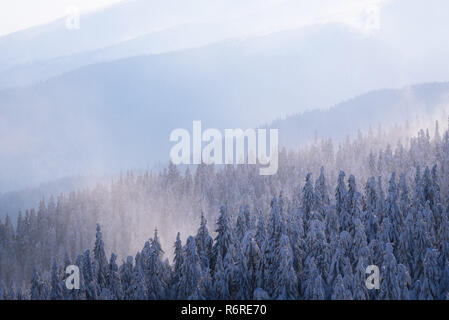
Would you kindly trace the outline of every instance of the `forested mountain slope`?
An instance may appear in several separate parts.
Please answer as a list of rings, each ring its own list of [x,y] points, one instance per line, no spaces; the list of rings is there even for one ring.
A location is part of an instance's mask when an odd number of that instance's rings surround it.
[[[387,142],[397,136],[397,132],[361,135],[356,139],[342,143],[335,151],[331,140],[319,141],[303,151],[281,153],[279,172],[273,176],[259,176],[255,166],[230,166],[217,170],[212,166],[200,166],[193,174],[188,171],[184,174],[171,164],[162,174],[146,173],[138,176],[130,172],[111,184],[59,196],[20,216],[15,229],[8,217],[0,226],[1,279],[12,288],[3,292],[13,297],[39,299],[53,298],[84,299],[232,298],[329,299],[438,299],[447,297],[448,234],[449,222],[446,208],[448,203],[449,133],[436,127],[432,132],[421,130],[416,137],[391,146]],[[75,262],[83,272],[84,286],[82,291],[68,292],[61,286],[62,266]],[[374,263],[382,269],[381,291],[367,293],[365,285],[365,267]],[[176,241],[174,256],[170,247],[178,230],[184,235]],[[207,231],[201,214],[217,226]],[[96,236],[94,230],[97,222],[103,226],[103,236],[98,226]],[[159,232],[143,246],[156,227]],[[194,234],[198,224],[202,225],[195,238],[187,236]],[[95,242],[94,250],[81,253]],[[119,269],[116,254],[124,261]],[[174,259],[170,266],[165,257]],[[187,238],[184,247],[180,242]],[[49,273],[53,259],[53,271]]]

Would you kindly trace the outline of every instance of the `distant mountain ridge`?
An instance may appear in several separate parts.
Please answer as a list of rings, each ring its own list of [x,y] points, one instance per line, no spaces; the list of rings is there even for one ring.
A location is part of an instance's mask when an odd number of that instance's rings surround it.
[[[7,47],[6,51],[0,49],[0,67],[7,61],[20,66],[9,73],[0,74],[0,83],[15,85],[25,79],[26,86],[0,90],[0,192],[12,191],[67,176],[82,174],[100,174],[129,169],[152,167],[156,164],[166,163],[171,145],[168,138],[172,129],[181,128],[191,130],[192,120],[201,120],[204,128],[254,128],[277,118],[318,108],[322,109],[377,88],[397,88],[414,81],[415,65],[404,64],[397,51],[375,36],[367,36],[344,24],[321,24],[307,27],[245,38],[231,39],[188,49],[141,55],[146,39],[162,38],[147,45],[148,50],[165,40],[179,37],[178,33],[172,38],[166,37],[164,31],[144,27],[142,33],[138,27],[113,39],[100,39],[106,41],[99,46],[75,41],[73,49],[63,48],[67,38],[59,44],[66,52],[32,52],[35,46],[44,45],[57,34],[46,30],[47,26],[0,39],[0,48]],[[387,109],[372,116],[360,115],[360,121],[348,114],[350,126],[345,125],[337,111],[319,115],[321,111],[305,112],[301,120],[289,117],[282,123],[272,123],[281,129],[280,137],[283,144],[291,147],[307,142],[313,135],[316,127],[330,125],[323,133],[337,137],[370,121],[375,122],[401,117],[405,107],[396,107],[400,112],[393,114]],[[394,101],[396,94],[384,92],[385,97],[378,96],[354,104],[353,110],[359,105],[372,105],[369,110],[381,103],[392,106],[405,104]],[[23,55],[30,55],[34,60],[10,61],[18,49]],[[192,21],[175,20],[191,27],[194,34],[198,21]],[[150,2],[135,0],[127,4],[145,6]],[[449,74],[449,65],[441,64],[440,72]],[[164,7],[176,4],[179,0],[164,1]],[[123,53],[128,49],[138,56],[130,57]],[[86,27],[95,22],[86,16]],[[121,10],[111,9],[116,15]],[[170,34],[170,26],[164,30]],[[9,47],[8,43],[18,45]]]
[[[78,52],[66,55],[42,59],[31,63],[27,63],[11,66],[3,70],[0,64],[0,89],[29,86],[86,66],[101,63],[142,55],[159,54],[184,50],[203,46],[232,37],[235,33],[217,24],[209,23],[198,23],[196,24],[189,24],[163,30],[158,30],[97,49]]]
[[[310,141],[315,138],[315,133],[318,132],[320,138],[332,138],[337,141],[355,133],[359,129],[366,131],[370,125],[375,130],[378,125],[387,128],[397,124],[402,126],[407,122],[414,122],[418,116],[422,122],[438,118],[445,118],[449,113],[449,82],[442,83],[431,83],[408,86],[401,89],[382,89],[366,93],[338,104],[326,110],[316,110],[308,111],[271,122],[268,126],[279,129],[280,135],[280,143],[287,147],[298,147],[298,143]]]
[[[342,25],[327,25],[278,33],[241,40],[230,40],[203,47],[163,54],[139,56],[86,66],[31,86],[0,91],[1,118],[0,163],[5,169],[0,176],[0,191],[11,190],[69,175],[82,174],[86,169],[90,172],[140,168],[167,161],[171,145],[168,140],[171,130],[178,128],[191,128],[193,120],[201,120],[205,126],[219,128],[253,128],[282,114],[302,111],[309,107],[325,107],[343,99],[379,86],[385,73],[394,67],[383,58],[387,53],[373,42],[364,39],[361,35]],[[353,77],[344,84],[337,85],[349,64],[352,64]],[[357,57],[369,53],[373,58],[369,66],[363,61],[355,62]],[[311,55],[319,60],[320,70],[309,64]],[[332,45],[326,40],[340,38],[338,47]],[[363,84],[360,80],[362,74],[372,74]],[[328,88],[324,96],[320,87]]]
[[[399,89],[385,89],[369,92],[338,104],[328,109],[308,111],[276,120],[265,126],[279,129],[281,146],[289,148],[299,148],[315,139],[315,133],[319,131],[319,138],[332,138],[335,143],[349,135],[354,136],[359,128],[366,131],[370,125],[374,131],[380,123],[384,129],[399,123],[403,125],[408,119],[411,123],[418,114],[422,120],[430,119],[436,116],[446,117],[449,113],[449,82],[444,83],[431,83],[415,85]],[[74,178],[69,177],[33,188],[6,193],[0,196],[0,217],[8,213],[14,217],[19,210],[37,206],[39,201],[43,197],[47,197],[51,194],[57,194],[94,185],[96,179],[89,179],[78,176]],[[160,161],[167,164],[168,159]],[[149,150],[141,150],[143,154]],[[142,146],[142,140],[138,144]],[[393,145],[397,141],[392,141]]]
[[[37,61],[47,60],[78,53],[96,50],[117,44],[121,42],[158,31],[193,22],[206,21],[220,12],[226,1],[220,0],[213,5],[208,5],[209,1],[203,0],[192,0],[189,6],[178,6],[183,0],[167,0],[162,2],[157,0],[128,0],[116,3],[107,7],[89,12],[82,12],[80,19],[80,29],[75,31],[69,30],[65,27],[65,18],[59,19],[50,23],[20,31],[0,37],[0,71],[8,69],[14,66],[33,63]],[[199,12],[197,8],[203,8]]]

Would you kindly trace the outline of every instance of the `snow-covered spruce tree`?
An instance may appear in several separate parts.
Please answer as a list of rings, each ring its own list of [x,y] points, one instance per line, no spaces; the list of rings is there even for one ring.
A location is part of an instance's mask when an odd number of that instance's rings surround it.
[[[353,244],[350,251],[350,258],[352,262],[352,266],[355,267],[359,262],[359,258],[361,257],[368,262],[372,262],[371,252],[368,246],[367,239],[365,232],[364,227],[360,219],[354,219],[355,230],[355,234],[353,240]]]
[[[270,266],[269,259],[269,244],[268,239],[265,239],[264,243],[262,244],[261,251],[261,256],[258,263],[256,276],[257,278],[257,286],[262,289],[268,293],[268,287],[270,270],[269,267]]]
[[[184,248],[184,259],[181,270],[181,278],[177,289],[179,299],[189,299],[194,297],[193,295],[197,294],[200,289],[201,283],[201,274],[202,276],[200,261],[196,250],[196,246],[194,238],[191,235],[187,240],[186,244]]]
[[[27,295],[23,293],[21,288],[18,288],[16,293],[15,296],[15,300],[26,300],[28,299]]]
[[[108,288],[110,294],[110,298],[113,300],[118,300],[122,299],[123,295],[123,293],[121,281],[117,264],[116,263],[117,256],[113,253],[112,252],[110,259],[108,267],[107,280],[107,290]]]
[[[253,299],[256,300],[269,300],[270,298],[267,292],[264,290],[260,288],[256,288],[254,291],[253,295]]]
[[[199,291],[198,291],[202,298],[202,299],[209,300],[213,299],[215,292],[212,275],[210,269],[205,269],[207,270],[202,271],[201,282],[201,286],[199,287]]]
[[[163,299],[165,298],[166,291],[167,289],[167,285],[163,276],[163,264],[161,258],[164,252],[163,251],[160,243],[157,228],[154,233],[153,239],[150,239],[150,245],[149,249],[146,253],[144,260],[146,271],[146,275],[148,291],[147,295],[148,299],[154,300]]]
[[[233,234],[227,209],[226,207],[222,206],[220,209],[220,213],[219,217],[217,221],[217,226],[216,233],[217,233],[212,250],[213,260],[213,264],[219,254],[223,260],[228,249],[233,242]],[[214,263],[211,267],[214,268]]]
[[[7,299],[6,298],[6,288],[3,281],[0,281],[0,300],[9,300]]]
[[[408,270],[407,267],[402,264],[399,264],[398,267],[398,276],[397,274],[398,283],[400,290],[400,300],[407,300],[411,299],[410,291],[411,283],[411,278]]]
[[[398,274],[398,267],[396,259],[393,253],[393,247],[390,243],[386,243],[385,248],[385,253],[383,258],[382,267],[380,274],[381,275],[380,282],[381,286],[379,295],[381,299],[390,300],[399,300],[401,296],[402,291],[399,283]]]
[[[229,291],[231,299],[236,299],[240,286],[238,274],[238,256],[235,247],[231,244],[228,248],[227,252],[223,260],[223,262],[225,277]]]
[[[440,287],[440,283],[441,277],[440,270],[438,264],[438,260],[439,254],[438,250],[427,248],[423,263],[423,273],[420,282],[421,286],[416,294],[417,298],[421,300],[433,300],[441,298]]]
[[[249,231],[243,239],[242,246],[242,256],[241,254],[242,263],[240,263],[240,272],[242,275],[247,277],[248,284],[248,288],[247,299],[250,299],[252,294],[258,285],[258,278],[257,274],[261,256],[261,252],[259,247],[254,237],[254,231]]]
[[[262,248],[267,238],[266,230],[265,225],[265,219],[262,213],[260,212],[258,212],[257,217],[256,232],[255,236],[255,240],[259,248]]]
[[[383,190],[382,177],[383,176],[378,176],[377,178],[376,189],[377,199],[376,197],[377,202],[376,204],[378,220],[379,224],[381,224],[384,216],[385,216],[385,207],[384,209],[385,203],[385,195]]]
[[[305,263],[304,274],[302,282],[302,298],[306,300],[322,300],[326,299],[326,285],[316,265],[314,257],[307,258]]]
[[[439,262],[439,266],[441,271],[441,281],[440,290],[442,296],[439,298],[445,298],[446,294],[449,290],[449,223],[448,208],[442,212],[441,223],[438,232],[438,236],[439,240],[438,245],[438,249],[440,252]]]
[[[413,275],[415,270],[413,258],[414,246],[415,222],[414,223],[413,213],[409,210],[405,219],[397,247],[398,247],[398,256],[397,258],[400,263],[407,267],[411,275]]]
[[[23,294],[22,293],[22,289],[20,288],[16,289],[13,281],[11,280],[5,293],[5,299],[10,300],[25,300],[25,298]]]
[[[449,206],[447,209],[442,212],[441,219],[441,223],[439,224],[438,235],[438,240],[439,238],[438,245],[439,251],[441,252],[440,263],[441,268],[444,268],[443,267],[446,262],[446,260],[449,260]]]
[[[341,172],[339,176],[337,188],[335,194],[337,201],[336,206],[337,210],[337,214],[339,218],[339,224],[341,229],[349,232],[351,231],[352,219],[350,211],[351,200],[352,198],[347,189],[344,183],[344,179],[345,173]],[[350,178],[354,176],[351,175]],[[350,180],[353,181],[353,179]]]
[[[40,274],[36,268],[34,268],[33,274],[31,282],[30,295],[31,300],[46,300],[47,298],[48,291],[47,287],[45,283],[42,279],[40,275]]]
[[[184,260],[182,242],[180,237],[180,233],[178,231],[174,247],[173,270],[173,275],[172,280],[170,286],[170,295],[171,297],[176,299],[177,295],[178,297],[177,291],[180,279],[181,279],[182,265]]]
[[[236,241],[241,242],[246,233],[250,228],[250,216],[249,207],[247,206],[240,206],[239,212],[238,213],[234,231],[235,239]]]
[[[435,190],[436,184],[434,184],[434,182],[432,178],[431,172],[428,166],[425,167],[424,173],[422,177],[422,190],[424,198],[424,201],[429,203],[430,207],[431,210],[437,212],[437,207],[436,207],[438,203],[436,200],[437,190]]]
[[[403,221],[406,217],[410,209],[410,205],[409,190],[407,183],[405,174],[401,173],[400,175],[398,187],[399,191],[399,209],[401,218]]]
[[[20,292],[21,289],[19,288],[17,294],[15,290],[13,281],[11,280],[8,286],[5,285],[3,281],[0,281],[0,300],[21,300],[23,299],[19,299],[18,295],[22,294]]]
[[[354,244],[353,238],[350,233],[346,231],[342,231],[340,234],[338,246],[342,249],[343,254],[351,260],[352,252]]]
[[[234,297],[238,300],[246,300],[251,299],[254,287],[250,284],[250,278],[252,274],[249,271],[246,257],[244,255],[243,248],[236,248],[236,254],[235,261],[236,259],[235,268],[235,293]]]
[[[315,196],[312,183],[312,174],[308,173],[306,177],[306,181],[304,186],[302,190],[302,211],[304,215],[306,220],[309,221],[310,219],[311,213],[315,208]]]
[[[360,194],[357,189],[356,180],[353,174],[349,176],[348,183],[348,190],[345,199],[345,205],[348,215],[349,213],[350,220],[349,225],[346,230],[353,236],[355,231],[354,226],[353,220],[356,218],[361,218],[360,198]]]
[[[210,265],[210,258],[212,254],[213,238],[209,234],[207,226],[207,221],[203,213],[201,214],[200,226],[195,237],[195,241],[197,246],[197,251],[200,258],[202,270],[205,271],[209,269]],[[246,230],[246,228],[243,229]]]
[[[275,286],[276,286],[275,279],[276,273],[279,267],[280,262],[276,254],[277,250],[280,246],[280,240],[286,229],[284,224],[282,212],[282,204],[277,198],[273,198],[271,205],[271,209],[268,229],[269,231],[267,242],[268,245],[266,253],[268,254],[266,261],[266,266],[264,284],[264,289],[272,296],[274,296]]]
[[[367,238],[368,242],[370,242],[376,238],[379,227],[379,221],[377,211],[377,195],[375,179],[376,178],[372,177],[367,181],[365,188],[364,214],[364,221]]]
[[[287,218],[288,221],[287,224],[288,235],[290,239],[291,247],[293,255],[293,264],[296,274],[300,277],[303,271],[303,265],[306,255],[306,244],[305,239],[304,226],[302,216],[299,216],[292,212],[291,211]]]
[[[357,263],[354,269],[353,292],[353,300],[364,300],[369,299],[368,291],[365,284],[366,278],[366,267],[371,264],[367,262],[369,260],[363,255],[359,255]]]
[[[334,207],[328,207],[325,213],[325,234],[327,242],[332,243],[330,242],[336,241],[339,235],[340,231],[340,225],[339,218],[336,211]]]
[[[170,297],[170,283],[172,283],[173,271],[168,258],[164,258],[166,259],[161,262],[161,271],[160,273],[161,281],[163,284],[164,288],[163,292],[164,294],[164,298],[162,299],[169,299]]]
[[[346,186],[344,182],[345,173],[341,170],[338,177],[337,185],[335,193],[335,197],[337,214],[340,215],[345,208],[345,199],[347,191]]]
[[[137,258],[136,261],[132,276],[131,284],[129,290],[128,289],[129,295],[129,299],[132,300],[147,300],[147,293],[145,277],[144,273],[141,266],[141,262]]]
[[[87,300],[96,300],[98,295],[98,287],[97,282],[93,268],[93,266],[91,260],[91,255],[90,250],[86,250],[83,256],[82,263],[83,264],[82,269],[81,268],[83,274],[85,295]]]
[[[17,294],[15,291],[14,284],[11,282],[9,286],[7,288],[2,280],[0,283],[0,301],[3,300],[18,300],[17,298]],[[21,290],[20,287],[17,291]]]
[[[431,174],[432,190],[433,194],[431,206],[431,209],[434,215],[435,223],[438,226],[441,222],[441,217],[443,210],[443,206],[441,202],[441,197],[440,178],[438,174],[438,168],[436,164],[432,167]]]
[[[15,251],[16,241],[16,237],[14,227],[10,217],[7,213],[4,224],[0,223],[1,229],[2,239],[0,242],[0,277],[7,282],[13,279],[15,274],[15,270],[14,266],[18,263],[17,258],[17,254],[19,254]]]
[[[129,299],[131,296],[131,287],[133,272],[133,257],[131,256],[127,256],[126,261],[121,265],[119,269],[119,273],[122,291],[123,291],[123,299]]]
[[[329,265],[331,257],[330,246],[327,242],[325,232],[325,228],[322,222],[318,219],[314,219],[310,224],[310,227],[306,237],[305,243],[306,259],[313,257],[316,263],[318,269],[323,278],[327,276],[329,269]],[[334,241],[338,241],[337,237]]]
[[[225,300],[230,299],[230,297],[228,285],[226,280],[224,268],[222,259],[220,255],[218,255],[217,258],[215,265],[214,276],[214,289],[215,295],[211,298],[214,298],[218,300]]]
[[[418,214],[417,220],[415,223],[413,238],[414,240],[412,250],[413,255],[411,264],[413,265],[413,272],[412,277],[413,283],[417,284],[417,280],[422,280],[422,275],[424,271],[424,262],[427,249],[430,248],[431,244],[427,231],[428,227],[424,218],[421,210]]]
[[[392,225],[391,225],[389,217],[384,217],[380,227],[379,236],[378,235],[381,250],[384,251],[385,249],[385,244],[387,243],[391,243],[392,233]]]
[[[331,298],[333,300],[351,300],[353,299],[351,291],[348,290],[345,285],[341,274],[338,274],[335,281],[333,288],[333,292]]]
[[[103,239],[102,238],[101,228],[99,224],[97,224],[96,231],[96,238],[94,250],[93,249],[95,267],[97,270],[96,277],[96,281],[100,291],[105,288],[107,288],[107,282],[108,264],[105,252]]]
[[[385,214],[388,218],[391,223],[390,240],[394,247],[395,255],[398,256],[398,246],[403,223],[397,201],[398,201],[398,188],[396,184],[396,175],[393,171],[389,182],[388,193],[385,206],[386,214]]]
[[[441,294],[440,299],[445,299],[449,298],[449,260],[446,260],[444,267],[440,270],[442,270],[441,275],[440,292]]]
[[[61,286],[58,272],[58,268],[56,262],[56,260],[53,261],[51,276],[51,284],[50,299],[53,300],[62,300],[63,298]]]
[[[421,173],[421,169],[419,165],[416,167],[415,178],[414,193],[413,197],[414,197],[413,201],[414,207],[416,213],[420,212],[422,210],[425,203],[424,190],[423,190]]]
[[[316,210],[320,211],[320,216],[325,217],[325,211],[326,207],[330,205],[329,191],[324,172],[324,167],[321,167],[319,176],[315,183],[315,187],[314,191],[316,204]]]
[[[280,241],[280,245],[278,249],[277,255],[279,260],[279,263],[275,278],[276,287],[273,293],[273,297],[279,300],[293,300],[297,298],[298,292],[298,287],[296,273],[293,266],[293,260],[291,246],[288,238],[286,235],[282,235]]]
[[[329,271],[327,275],[327,284],[328,288],[334,288],[335,291],[337,277],[340,275],[347,275],[345,274],[353,275],[352,268],[349,257],[345,253],[346,249],[344,244],[346,236],[348,233],[344,231],[340,235],[340,239],[336,248],[334,248],[335,250],[330,264]],[[347,283],[344,287],[346,288]]]

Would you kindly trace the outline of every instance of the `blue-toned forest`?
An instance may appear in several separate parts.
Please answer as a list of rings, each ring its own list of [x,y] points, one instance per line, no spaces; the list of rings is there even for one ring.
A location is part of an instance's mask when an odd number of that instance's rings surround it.
[[[407,138],[400,127],[387,131],[362,133],[335,146],[331,139],[320,140],[299,151],[281,150],[278,174],[271,176],[259,176],[257,167],[248,165],[219,167],[200,165],[195,170],[179,168],[171,164],[161,172],[126,172],[109,183],[43,200],[39,207],[20,214],[14,224],[8,215],[0,224],[0,299],[341,299],[446,299],[449,295],[449,132],[441,132],[437,124],[430,130],[420,130],[415,138]],[[80,268],[80,290],[67,290],[65,283],[65,267],[74,264]],[[371,264],[380,268],[380,289],[368,290],[365,285],[366,269]]]

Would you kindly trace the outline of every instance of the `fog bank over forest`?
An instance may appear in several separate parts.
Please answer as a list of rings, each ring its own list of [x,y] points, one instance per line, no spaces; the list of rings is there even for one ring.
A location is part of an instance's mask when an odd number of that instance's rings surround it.
[[[447,30],[447,1],[433,0],[427,2],[398,0],[376,1],[344,1],[337,6],[333,1],[321,1],[315,5],[305,1],[251,1],[246,3],[223,1],[195,1],[205,9],[200,12],[175,0],[161,4],[155,1],[128,1],[83,15],[81,30],[72,32],[65,29],[64,19],[42,26],[0,37],[0,160],[0,194],[71,176],[102,175],[129,169],[144,169],[167,163],[169,147],[168,136],[174,128],[190,128],[193,120],[201,120],[205,126],[217,128],[254,128],[269,122],[281,127],[281,140],[285,145],[295,147],[314,138],[315,131],[321,131],[324,136],[343,136],[352,131],[335,111],[319,116],[321,111],[346,101],[346,110],[358,129],[368,125],[377,126],[377,122],[402,123],[422,111],[428,115],[427,107],[440,108],[440,104],[426,101],[444,93],[449,66],[447,41],[441,38],[441,30]],[[414,89],[409,85],[435,82],[426,89]],[[381,108],[379,112],[364,112],[367,106]],[[131,22],[126,16],[136,17]]]

